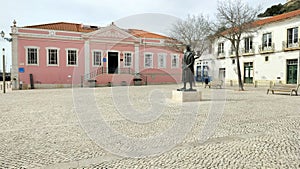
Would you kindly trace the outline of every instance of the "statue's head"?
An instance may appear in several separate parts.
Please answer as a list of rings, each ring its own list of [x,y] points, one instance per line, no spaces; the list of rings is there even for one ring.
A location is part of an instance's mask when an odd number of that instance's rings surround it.
[[[186,45],[186,51],[191,51],[191,46],[190,45]]]

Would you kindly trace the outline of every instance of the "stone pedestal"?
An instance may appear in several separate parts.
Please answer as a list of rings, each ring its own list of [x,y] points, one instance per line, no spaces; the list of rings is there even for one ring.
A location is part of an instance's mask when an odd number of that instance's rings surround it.
[[[202,97],[201,92],[199,91],[181,91],[173,90],[172,93],[172,99],[173,101],[184,102],[196,102],[201,101]]]

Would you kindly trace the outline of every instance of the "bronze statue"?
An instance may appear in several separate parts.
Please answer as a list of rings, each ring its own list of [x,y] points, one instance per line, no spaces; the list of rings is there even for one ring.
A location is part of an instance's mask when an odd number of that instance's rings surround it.
[[[195,54],[191,49],[190,45],[187,45],[186,47],[186,51],[182,60],[182,80],[184,85],[183,88],[177,89],[177,91],[197,91],[191,87],[194,81],[194,65],[195,57],[194,59]],[[190,85],[190,88],[188,89],[186,89],[186,85],[187,81]]]

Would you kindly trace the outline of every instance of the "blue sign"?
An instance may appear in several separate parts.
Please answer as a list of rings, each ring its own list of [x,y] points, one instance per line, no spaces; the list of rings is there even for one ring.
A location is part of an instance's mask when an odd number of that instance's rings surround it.
[[[103,62],[106,62],[107,61],[106,58],[103,58]]]
[[[26,70],[22,67],[19,68],[19,73],[24,73],[25,71]]]

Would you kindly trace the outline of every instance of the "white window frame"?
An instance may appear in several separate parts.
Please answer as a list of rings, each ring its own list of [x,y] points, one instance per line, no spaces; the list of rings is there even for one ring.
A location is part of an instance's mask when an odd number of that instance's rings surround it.
[[[179,55],[177,54],[171,54],[171,68],[179,68]],[[173,64],[174,55],[175,57],[175,61],[176,59],[175,66]]]
[[[272,32],[267,32],[269,33],[264,33],[262,36],[262,42],[263,40],[262,44],[263,42],[262,47],[265,48],[271,48],[272,46],[273,41]],[[264,41],[264,37],[266,37],[266,44]]]
[[[251,36],[247,37],[245,37],[244,40],[244,48],[246,53],[248,53],[252,52],[253,48],[253,37]]]
[[[126,52],[128,51],[124,52],[123,51],[124,59],[123,57],[124,61],[124,67],[132,67],[133,63],[132,65],[133,61],[133,53],[131,52]],[[127,56],[125,55],[130,54],[130,63],[129,61],[130,65],[126,65],[127,61]]]
[[[298,27],[295,27],[287,29],[287,41],[288,47],[293,47],[298,45],[299,41],[299,29]],[[290,40],[289,33],[291,33],[291,37],[292,36]],[[291,31],[291,32],[288,31],[292,30]],[[296,31],[295,30],[297,30],[297,34]],[[290,42],[291,39],[291,44]],[[295,41],[296,39],[296,43]],[[297,35],[297,38],[296,36]]]
[[[166,55],[168,54],[164,53],[158,53],[158,68],[166,68]],[[162,64],[161,61],[161,57],[162,59]]]
[[[59,66],[59,52],[60,48],[52,47],[47,47],[46,50],[47,57],[46,64],[48,66]],[[57,64],[49,64],[49,58],[50,60],[49,54],[49,50],[57,50]]]
[[[144,53],[144,67],[147,68],[153,68],[153,53]],[[150,54],[150,58],[148,58],[152,61],[150,61],[150,65],[146,65],[146,55],[149,56]]]
[[[25,46],[26,60],[26,65],[35,66],[39,66],[39,52],[40,48],[36,46]],[[35,64],[29,64],[28,61],[28,49],[36,49],[37,50],[36,54],[37,52],[37,57],[36,55],[37,59],[36,57],[37,63]]]
[[[103,57],[103,51],[99,50],[92,50],[92,66],[95,67],[102,67],[103,65],[103,61],[102,63]],[[95,52],[100,52],[100,65],[95,64]]]
[[[78,49],[74,48],[67,48],[65,49],[66,51],[66,66],[72,67],[77,66],[78,66],[78,56],[79,58],[78,53]],[[71,50],[76,51],[76,64],[72,65],[68,64],[68,51]]]
[[[224,42],[220,42],[219,44],[218,42],[218,55],[226,53],[224,51],[224,47],[225,43]]]

